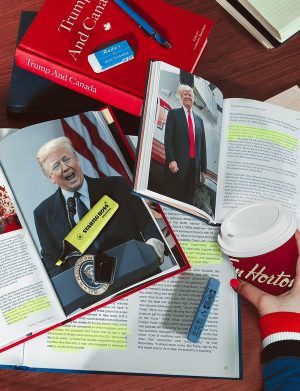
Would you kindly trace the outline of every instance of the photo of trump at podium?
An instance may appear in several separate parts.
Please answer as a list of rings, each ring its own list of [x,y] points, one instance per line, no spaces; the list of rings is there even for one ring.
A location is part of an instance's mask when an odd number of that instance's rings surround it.
[[[95,204],[100,198],[106,195],[112,198],[118,205],[118,209],[115,214],[96,238],[86,252],[90,253],[105,252],[120,245],[131,243],[142,243],[153,250],[158,261],[155,268],[159,271],[159,267],[164,261],[165,246],[161,234],[149,213],[148,209],[140,198],[132,194],[129,186],[124,178],[120,176],[93,178],[86,176],[82,171],[79,159],[68,137],[59,137],[49,141],[40,148],[37,154],[37,159],[44,175],[54,184],[57,185],[57,190],[37,206],[34,211],[34,221],[40,244],[42,260],[49,275],[52,279],[74,267],[74,259],[70,258],[60,266],[56,262],[62,255],[64,238],[80,220]],[[72,201],[73,213],[70,213],[70,201]],[[148,274],[154,273],[153,269],[149,268]],[[148,270],[144,269],[143,272],[146,276]]]

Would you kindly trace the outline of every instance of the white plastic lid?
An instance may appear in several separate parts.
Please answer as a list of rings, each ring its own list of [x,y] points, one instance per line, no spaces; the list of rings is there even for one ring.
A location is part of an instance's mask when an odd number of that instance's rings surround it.
[[[218,236],[218,241],[222,251],[227,255],[239,257],[251,257],[267,253],[279,247],[288,241],[293,235],[297,228],[295,219],[292,213],[277,203],[265,201],[251,204],[245,207],[238,208],[232,211],[224,220],[221,226],[220,234]]]

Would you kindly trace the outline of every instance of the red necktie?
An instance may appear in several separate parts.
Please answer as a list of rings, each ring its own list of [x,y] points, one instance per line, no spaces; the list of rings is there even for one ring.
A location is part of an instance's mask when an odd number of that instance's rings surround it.
[[[193,124],[190,110],[188,110],[188,126],[189,130],[190,148],[190,158],[193,159],[195,155],[195,138]]]

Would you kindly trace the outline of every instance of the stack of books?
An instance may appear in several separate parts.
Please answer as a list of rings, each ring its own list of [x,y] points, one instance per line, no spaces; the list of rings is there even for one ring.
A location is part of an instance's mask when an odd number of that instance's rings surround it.
[[[62,3],[56,0],[47,0],[17,47],[15,56],[17,66],[60,85],[96,100],[104,102],[136,116],[141,116],[143,99],[149,60],[154,59],[166,61],[190,72],[193,71],[206,45],[208,36],[214,23],[209,18],[189,12],[160,0],[153,0],[149,2],[144,2],[140,0],[130,1],[130,6],[140,19],[135,20],[114,1],[103,1],[93,0],[71,4],[67,2]],[[116,49],[118,43],[126,41],[132,52],[134,58],[100,73],[96,73],[91,66],[88,58],[94,53],[106,51],[108,62],[112,60],[112,48]],[[164,46],[163,41],[158,41],[164,38],[172,48]],[[178,25],[182,26],[182,32],[178,35]],[[144,24],[144,28],[139,27]]]
[[[242,25],[260,42],[267,48],[274,48],[279,46],[299,31],[300,27],[300,2],[296,0],[215,0],[226,10]]]

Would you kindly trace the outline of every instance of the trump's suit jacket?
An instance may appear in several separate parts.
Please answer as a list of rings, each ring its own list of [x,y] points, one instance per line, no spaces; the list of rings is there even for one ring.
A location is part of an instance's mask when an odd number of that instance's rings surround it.
[[[185,178],[188,170],[190,158],[189,152],[190,144],[188,126],[185,113],[183,108],[179,108],[170,110],[167,117],[164,142],[166,157],[167,172],[172,175],[176,175],[178,181]],[[195,128],[195,164],[196,168],[195,179],[196,184],[199,184],[200,180],[200,172],[206,172],[207,165],[205,133],[202,119],[197,114],[193,113]],[[179,170],[176,174],[172,174],[168,168],[169,163],[176,160]]]
[[[85,177],[87,181],[91,205],[91,207],[104,195],[108,195],[118,203],[119,207],[116,213],[100,233],[101,239],[101,252],[132,239],[143,240],[147,240],[152,237],[162,240],[161,235],[140,198],[131,194],[128,186],[124,178],[120,177],[94,178]],[[43,261],[50,276],[52,277],[72,266],[72,262],[67,261],[64,265],[59,267],[55,265],[62,252],[63,239],[71,230],[66,209],[65,200],[60,188],[57,191],[44,201],[35,209],[34,214],[35,224],[41,247],[41,254]]]

